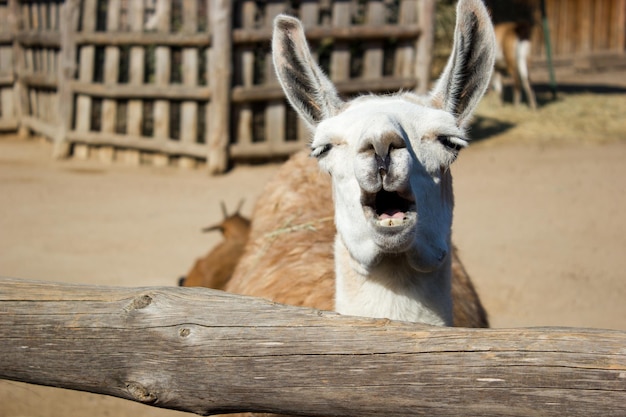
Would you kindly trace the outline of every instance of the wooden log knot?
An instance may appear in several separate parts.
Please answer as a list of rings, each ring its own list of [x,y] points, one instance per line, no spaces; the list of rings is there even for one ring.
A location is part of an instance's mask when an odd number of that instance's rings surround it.
[[[146,387],[139,383],[134,381],[129,381],[126,385],[127,390],[132,397],[137,401],[147,404],[151,404],[156,402],[157,396],[153,393],[149,391]]]
[[[125,307],[125,311],[130,312],[134,310],[139,310],[145,308],[151,304],[153,300],[152,296],[147,294],[143,294],[136,297]]]

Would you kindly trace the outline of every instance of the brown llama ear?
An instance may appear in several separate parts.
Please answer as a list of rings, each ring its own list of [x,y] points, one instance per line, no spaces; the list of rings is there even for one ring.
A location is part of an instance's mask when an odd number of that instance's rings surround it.
[[[444,71],[431,94],[431,104],[455,115],[459,126],[464,127],[469,121],[478,103],[486,91],[490,82],[494,66],[496,46],[495,36],[491,20],[486,8],[481,0],[460,0],[457,6],[457,13],[453,49]]]
[[[278,79],[290,103],[312,130],[323,120],[337,114],[343,103],[339,97],[333,84],[323,72],[313,58],[307,43],[302,25],[298,19],[285,15],[279,15],[274,22],[274,31],[272,43],[272,53],[274,65]]]

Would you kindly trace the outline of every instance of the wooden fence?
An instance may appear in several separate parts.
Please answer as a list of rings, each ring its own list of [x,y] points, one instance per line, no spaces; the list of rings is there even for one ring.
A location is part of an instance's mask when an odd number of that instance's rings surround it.
[[[300,17],[307,28],[307,34],[320,61],[343,94],[394,91],[402,88],[424,91],[428,88],[435,0],[338,0],[300,1],[157,0],[141,1],[119,0],[81,0],[33,1],[10,0],[0,4],[0,10],[12,23],[10,31],[0,33],[0,54],[12,50],[15,63],[2,58],[0,86],[16,94],[15,110],[8,104],[3,106],[2,125],[33,131],[53,139],[57,156],[73,155],[85,158],[91,153],[105,160],[193,165],[199,160],[207,160],[211,173],[224,172],[230,158],[246,159],[284,156],[304,147],[309,135],[286,103],[271,66],[270,52],[271,24],[277,14],[286,12]]]
[[[0,0],[0,50],[0,131],[20,128],[23,135],[31,131],[54,140],[56,156],[95,157],[107,161],[193,166],[206,160],[211,173],[223,172],[232,159],[282,157],[304,147],[309,135],[286,103],[271,68],[269,45],[272,18],[283,11],[301,17],[317,58],[344,95],[412,89],[423,92],[428,89],[434,33],[435,0],[235,0]],[[591,70],[605,66],[626,66],[626,0],[546,0],[556,69],[567,71]],[[508,2],[488,0],[498,21],[531,17],[538,23],[539,0],[512,0]],[[545,67],[545,46],[540,25],[535,26],[533,34],[535,69]]]
[[[581,416],[623,416],[626,412],[626,332],[620,331],[569,328],[483,329],[440,328],[411,323],[343,316],[334,313],[280,305],[269,301],[201,288],[118,288],[0,279],[0,378],[117,396],[146,404],[207,415],[221,412],[254,411],[294,415],[341,416]]]

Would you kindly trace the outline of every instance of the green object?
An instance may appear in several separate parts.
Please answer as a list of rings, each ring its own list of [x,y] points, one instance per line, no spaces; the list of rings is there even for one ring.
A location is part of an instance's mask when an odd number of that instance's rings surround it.
[[[546,50],[547,59],[549,74],[550,81],[549,82],[553,98],[555,101],[557,94],[557,86],[554,72],[554,68],[552,60],[552,52],[550,34],[549,26],[548,21],[545,4],[545,0],[541,0],[540,2],[542,21],[542,26],[544,35]]]

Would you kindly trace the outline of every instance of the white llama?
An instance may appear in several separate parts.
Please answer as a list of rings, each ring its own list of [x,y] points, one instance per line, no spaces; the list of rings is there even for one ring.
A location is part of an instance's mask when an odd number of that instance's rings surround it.
[[[452,54],[442,76],[429,96],[421,97],[409,92],[388,96],[363,96],[345,103],[312,58],[301,23],[295,18],[280,15],[274,22],[273,55],[278,78],[291,104],[314,132],[311,154],[331,177],[336,235],[334,244],[335,288],[319,285],[324,298],[335,292],[334,310],[344,314],[395,319],[438,325],[452,325],[451,263],[453,256],[451,233],[453,203],[452,180],[449,168],[467,142],[466,127],[473,111],[488,87],[494,65],[495,41],[492,24],[481,0],[460,0],[457,7],[457,20]],[[306,241],[296,233],[312,228],[330,230],[328,219],[309,214],[329,205],[328,198],[312,186],[324,181],[319,173],[312,174],[306,159],[297,154],[268,188],[255,210],[249,245],[226,290],[268,297],[278,301],[323,308],[328,305],[320,299],[306,300],[315,289],[316,282],[327,283],[324,273],[317,270],[309,252],[319,251],[315,233]],[[263,274],[278,267],[265,261],[272,242],[281,242],[282,236],[270,232],[292,216],[297,217],[296,226],[291,227],[293,246],[283,245],[275,256],[294,260],[301,272],[296,280],[294,271],[273,276],[271,280],[263,280]],[[460,297],[470,293],[472,308],[481,305],[466,275]],[[303,166],[301,174],[292,170]],[[297,200],[306,194],[305,202]]]

